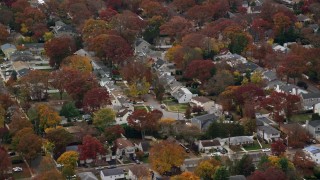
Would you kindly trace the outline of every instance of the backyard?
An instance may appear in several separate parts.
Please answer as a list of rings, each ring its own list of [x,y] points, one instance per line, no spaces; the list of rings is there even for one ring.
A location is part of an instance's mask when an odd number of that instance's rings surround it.
[[[149,112],[152,111],[150,107],[148,106],[134,106],[134,110],[145,110]]]
[[[293,115],[290,119],[291,122],[302,123],[304,124],[306,121],[307,120],[311,120],[311,118],[312,114],[295,114],[297,115]]]
[[[173,112],[177,112],[184,113],[188,107],[189,105],[188,103],[184,104],[180,104],[174,99],[170,97],[165,99],[161,102],[167,106],[167,110]]]
[[[255,142],[251,145],[244,145],[243,147],[246,151],[257,150],[261,149],[261,148],[258,142],[257,141],[253,141]]]

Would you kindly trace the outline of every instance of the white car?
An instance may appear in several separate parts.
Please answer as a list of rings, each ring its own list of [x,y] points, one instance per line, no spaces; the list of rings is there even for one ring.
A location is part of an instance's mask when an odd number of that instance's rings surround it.
[[[264,148],[266,149],[262,149],[262,152],[268,152],[272,150],[269,148]]]
[[[23,171],[22,167],[14,167],[13,170],[15,172],[22,172]]]
[[[214,152],[216,153],[211,153],[210,156],[219,156],[223,155],[219,152]]]

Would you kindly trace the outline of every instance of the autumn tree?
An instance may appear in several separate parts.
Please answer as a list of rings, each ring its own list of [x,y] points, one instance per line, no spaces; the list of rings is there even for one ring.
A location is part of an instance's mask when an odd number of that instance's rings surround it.
[[[171,178],[169,179],[174,180],[186,180],[184,179],[193,180],[200,180],[200,177],[196,176],[194,173],[186,171],[187,172],[183,172],[182,174],[174,176]]]
[[[79,111],[75,106],[74,102],[66,102],[68,103],[64,103],[59,113],[60,115],[65,117],[69,119],[73,117],[76,117],[80,115],[80,112]]]
[[[303,58],[303,57],[292,54],[289,54],[289,55],[285,57],[278,67],[277,70],[277,74],[284,76],[285,75],[287,79],[287,82],[289,82],[289,78],[293,78],[295,84],[295,82],[296,78],[300,77],[303,72],[304,72],[306,67],[306,63]]]
[[[306,129],[302,127],[302,126],[296,123],[292,124],[289,125],[291,125],[288,129],[289,132],[288,133],[287,137],[286,137],[289,143],[288,146],[295,148],[303,148],[305,144],[310,138],[310,136]]]
[[[221,164],[222,163],[218,160],[214,158],[213,158],[209,160],[204,160],[200,162],[198,166],[196,167],[195,172],[196,175],[204,179],[213,179],[213,177],[217,169]]]
[[[50,85],[51,85],[59,91],[60,99],[61,100],[62,100],[64,91],[65,91],[65,85],[67,82],[66,75],[64,71],[62,70],[56,70],[50,73],[50,82],[49,80]]]
[[[252,175],[248,177],[248,180],[270,180],[274,179],[281,180],[285,180],[287,179],[285,173],[279,169],[274,167],[271,167],[266,170],[267,171],[262,171],[258,170],[254,171]]]
[[[22,12],[18,12],[16,13],[15,22],[19,24],[24,24],[26,29],[21,31],[25,33],[27,32],[32,30],[31,29],[35,26],[38,26],[39,28],[39,25],[43,27],[44,26],[40,25],[46,22],[46,17],[44,13],[40,10],[38,8],[30,7],[24,7],[23,11]],[[35,30],[40,30],[38,29],[32,29]],[[45,25],[44,28],[46,29]],[[33,33],[35,33],[34,31]]]
[[[164,17],[167,16],[167,10],[163,5],[156,1],[150,0],[143,0],[141,3],[141,7],[143,10],[143,15],[149,18],[153,17],[154,16],[160,16]]]
[[[144,139],[146,131],[147,132],[153,132],[157,130],[159,124],[158,123],[161,118],[163,114],[162,112],[158,110],[154,110],[150,112],[146,112],[145,110],[135,110],[128,118],[128,125],[139,131],[141,131],[142,138]]]
[[[282,154],[286,151],[286,147],[284,143],[280,140],[277,140],[277,141],[271,144],[271,150],[273,154],[278,156]]]
[[[86,135],[84,138],[83,136],[82,145],[79,145],[79,149],[80,157],[81,160],[92,159],[96,159],[98,154],[101,155],[103,155],[105,152],[104,148],[100,141],[96,138],[91,136],[92,135]]]
[[[24,128],[31,128],[32,126],[31,122],[27,119],[23,113],[19,111],[15,111],[11,117],[11,123],[9,124],[10,130],[11,133],[14,134],[20,130]]]
[[[181,13],[185,12],[186,11],[190,8],[194,6],[196,4],[195,0],[173,0],[171,4],[173,5],[176,10],[177,11]]]
[[[215,67],[212,61],[210,60],[194,60],[190,62],[190,63],[186,68],[184,76],[187,78],[195,78],[201,81],[201,82],[205,82],[211,77],[215,74]]]
[[[88,44],[89,49],[93,51],[97,54],[98,57],[102,58],[103,61],[110,64],[114,63],[121,64],[127,60],[128,58],[132,56],[132,50],[130,46],[126,40],[120,36],[119,35],[105,34],[101,34],[99,35],[94,37]]]
[[[49,73],[44,71],[38,70],[32,70],[34,71],[30,71],[26,76],[23,76],[20,80],[19,78],[19,83],[21,86],[21,91],[25,91],[26,92],[25,97],[27,99],[32,98],[30,99],[40,100],[40,101],[45,98],[47,90],[48,90],[49,78]]]
[[[179,40],[185,35],[191,32],[192,30],[192,25],[189,21],[182,17],[178,16],[174,16],[167,22],[160,26],[160,34],[167,35],[171,37],[172,39],[177,38],[175,39]]]
[[[88,42],[95,37],[101,34],[107,34],[108,30],[109,32],[110,26],[106,21],[102,20],[99,20],[89,19],[85,21],[82,31],[82,37],[85,42]]]
[[[311,161],[309,156],[303,151],[301,150],[297,150],[293,158],[293,163],[298,170],[302,171],[303,174],[309,176],[313,174],[313,169],[315,165],[316,164],[312,161]]]
[[[46,131],[46,136],[45,136],[50,142],[54,144],[54,151],[55,155],[60,155],[64,152],[67,145],[72,142],[72,135],[67,131],[63,128],[61,127],[57,127],[59,128],[51,128],[47,130]]]
[[[72,55],[67,57],[62,61],[62,67],[66,66],[71,68],[76,69],[82,72],[92,72],[92,66],[89,58],[84,56],[76,55]]]
[[[216,171],[213,177],[214,180],[225,180],[229,178],[230,176],[230,174],[227,168],[228,167],[223,166],[219,166],[216,170]]]
[[[63,59],[73,54],[74,53],[76,49],[76,45],[74,39],[70,38],[72,37],[65,36],[62,37],[57,37],[50,40],[45,43],[44,47],[46,55],[50,58],[50,65],[53,67],[59,68],[61,63]]]
[[[37,107],[38,114],[39,116],[40,126],[42,129],[43,130],[49,127],[56,127],[61,122],[61,118],[58,113],[59,112],[54,111],[52,108],[47,105],[43,104],[39,104]]]
[[[8,155],[8,153],[6,149],[2,146],[0,146],[0,159],[1,157],[0,166],[0,178],[5,178],[5,176],[9,170],[9,169],[11,166],[11,161]]]
[[[108,142],[112,142],[118,138],[120,138],[122,133],[123,136],[125,133],[125,131],[123,127],[119,125],[113,125],[115,126],[110,126],[105,129],[104,133],[105,137]]]
[[[272,18],[273,18],[273,22],[275,34],[278,35],[282,33],[283,33],[288,30],[289,26],[291,25],[291,21],[289,17],[284,14],[282,13],[284,12],[280,12],[275,14],[274,14]]]
[[[177,45],[172,47],[167,51],[166,56],[166,58],[170,61],[175,63],[177,68],[183,70],[184,70],[191,61],[194,60],[202,59],[202,53],[201,49],[197,48],[184,47],[179,45]]]
[[[36,135],[32,132],[28,132],[30,133],[22,134],[23,135],[19,137],[19,142],[16,147],[16,150],[28,160],[30,161],[36,157],[37,157],[38,153],[40,153],[41,152],[42,142],[41,138]],[[16,135],[16,136],[21,135],[18,133],[24,130],[23,128],[22,130],[18,131]]]
[[[79,156],[78,152],[74,151],[68,151],[64,153],[57,159],[57,161],[58,163],[63,165],[63,169],[62,170],[64,175],[69,176],[73,174],[79,158]]]
[[[38,180],[60,180],[64,178],[60,172],[54,168],[52,168],[52,169],[41,173],[34,177],[36,178],[33,179]]]
[[[113,124],[114,122],[115,124],[115,119],[116,115],[114,111],[112,109],[108,108],[103,108],[105,109],[101,109],[95,112],[94,111],[93,124],[102,131],[108,126]]]
[[[261,101],[261,106],[272,112],[273,119],[280,124],[281,123],[286,119],[284,118],[290,119],[290,118],[293,114],[298,112],[301,108],[301,104],[299,96],[280,92],[275,91],[271,93],[271,95]]]
[[[99,14],[99,18],[102,20],[106,21],[107,22],[111,21],[111,20],[114,16],[118,14],[118,12],[111,8],[108,8],[100,10]]]
[[[241,159],[235,163],[235,168],[236,174],[241,174],[247,176],[249,176],[253,171],[254,173],[255,168],[254,163],[253,165],[252,159],[251,157],[247,155],[243,155]]]
[[[86,112],[93,112],[97,110],[106,105],[111,104],[110,97],[108,92],[106,89],[106,88],[99,87],[89,90],[84,96],[83,103],[83,107]]]
[[[165,173],[166,172],[170,172],[173,167],[178,167],[182,165],[185,158],[186,154],[183,148],[177,144],[167,141],[160,141],[162,142],[158,142],[155,144],[153,146],[150,150],[150,154],[149,158],[152,168],[161,174]]]
[[[232,74],[229,71],[225,70],[218,70],[215,75],[211,78],[210,78],[206,84],[204,84],[204,88],[208,94],[218,95],[225,90],[225,88],[229,86],[234,85],[234,78]]]
[[[4,25],[0,24],[0,43],[3,44],[4,44],[4,43],[7,39],[9,35],[9,33]]]
[[[209,3],[205,4],[192,6],[186,13],[187,17],[192,20],[196,22],[196,23],[201,29],[201,25],[202,27],[204,23],[210,21],[214,15],[213,4]]]

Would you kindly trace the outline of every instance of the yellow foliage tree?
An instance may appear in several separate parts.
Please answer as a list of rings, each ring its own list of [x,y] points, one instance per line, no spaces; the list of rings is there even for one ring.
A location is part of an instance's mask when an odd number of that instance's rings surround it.
[[[43,36],[43,37],[45,41],[49,41],[50,39],[54,38],[54,36],[52,32],[45,32]]]
[[[39,106],[38,104],[37,110],[39,115],[40,125],[43,129],[45,129],[49,127],[56,127],[61,122],[61,118],[57,112],[52,109],[48,106],[44,104],[40,104]]]
[[[0,128],[4,127],[4,123],[6,112],[4,108],[3,109],[2,105],[0,105]]]
[[[27,25],[23,23],[22,22],[20,31],[23,33],[27,33],[29,31],[27,26],[25,26]]]
[[[200,180],[200,177],[196,176],[194,173],[190,172],[184,172],[180,175],[178,175],[171,178],[171,180]]]
[[[178,45],[177,45],[175,46],[174,46],[169,49],[168,50],[165,56],[169,61],[174,61],[175,55],[175,54],[178,50],[182,49],[182,46]]]
[[[64,153],[58,158],[57,162],[65,166],[70,166],[74,168],[75,167],[79,157],[79,154],[75,151],[68,151]]]
[[[70,68],[76,69],[82,72],[91,72],[92,70],[92,66],[88,57],[77,55],[73,55],[69,56],[63,60],[62,65],[63,66],[72,67]]]
[[[200,163],[195,170],[195,174],[200,177],[204,179],[212,179],[212,178],[214,175],[216,170],[221,164],[221,162],[215,159],[211,159],[209,160],[205,160],[201,162]]]
[[[250,78],[251,82],[251,83],[259,85],[263,83],[263,76],[261,72],[254,72],[251,76]]]
[[[172,167],[178,167],[182,165],[186,156],[184,149],[180,146],[172,142],[166,141],[162,141],[157,143],[151,148],[150,153],[149,159],[152,167],[154,169],[161,174],[171,171]]]

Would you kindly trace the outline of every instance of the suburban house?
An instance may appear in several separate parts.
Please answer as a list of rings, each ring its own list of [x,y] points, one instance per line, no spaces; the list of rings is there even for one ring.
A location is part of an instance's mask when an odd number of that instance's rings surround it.
[[[306,94],[302,94],[300,95],[301,97],[303,108],[305,110],[314,110],[314,106],[319,103],[320,103],[320,93],[308,93]]]
[[[23,76],[27,75],[30,71],[31,67],[30,69],[29,63],[21,61],[15,61],[17,62],[13,62],[12,65],[13,71],[14,69],[17,73],[17,78],[23,77]]]
[[[148,52],[149,53],[150,52],[151,44],[141,38],[140,38],[138,39],[137,39],[135,43],[135,47],[134,51],[135,55],[142,56],[146,56]]]
[[[33,54],[32,55],[31,51],[27,50],[23,51],[16,51],[13,53],[11,55],[9,60],[12,61],[33,61],[37,60]],[[40,60],[39,58],[38,60]]]
[[[44,52],[44,43],[29,43],[22,45],[29,50],[32,54],[37,55],[42,55]]]
[[[309,17],[303,14],[299,14],[298,16],[297,14],[297,21],[303,23],[307,23],[312,21]]]
[[[221,145],[234,145],[232,146],[246,145],[253,144],[254,142],[253,137],[251,136],[236,136],[234,137],[224,138],[220,140]]]
[[[320,149],[319,145],[311,145],[313,146],[309,146],[303,149],[303,150],[316,164],[320,164]]]
[[[10,57],[16,50],[17,52],[17,49],[15,45],[11,44],[7,44],[9,43],[5,44],[4,44],[0,46],[0,47],[2,51],[5,55],[6,58],[9,59],[10,59]]]
[[[117,112],[116,117],[116,124],[120,125],[121,124],[127,124],[127,119],[128,117],[131,113],[128,109],[124,108],[122,109],[121,109]]]
[[[129,167],[128,174],[128,175],[127,179],[132,180],[147,180],[151,179],[151,174],[148,168],[143,165],[137,165]]]
[[[268,81],[268,82],[276,80],[277,78],[276,70],[272,69],[274,70],[267,70],[262,72],[263,78],[264,79]]]
[[[81,173],[77,173],[77,176],[82,180],[98,180],[98,178],[91,172],[83,172]]]
[[[276,129],[271,126],[267,125],[269,126],[258,126],[257,129],[257,135],[261,138],[269,142],[270,143],[280,138],[280,131]]]
[[[213,114],[207,114],[195,117],[191,119],[191,123],[197,127],[202,131],[208,130],[207,129],[210,125],[212,123],[218,121],[218,119],[219,117],[212,113]]]
[[[214,59],[215,61],[220,62],[226,62],[229,66],[234,67],[238,66],[239,64],[243,64],[248,62],[245,57],[242,56],[238,54],[232,54],[231,52],[227,52],[227,53],[220,55],[215,56]]]
[[[180,167],[181,171],[188,171],[193,172],[198,165],[203,159],[204,161],[204,158],[193,158],[191,159],[185,159],[183,163]]]
[[[143,152],[145,154],[149,154],[150,144],[150,142],[148,141],[143,141],[138,144],[136,144],[136,146],[138,150]]]
[[[61,21],[56,21],[52,31],[55,37],[68,36],[69,36],[73,37],[77,35],[75,28],[70,25],[67,25]]]
[[[316,114],[320,115],[320,103],[316,104],[315,103],[314,109],[314,113],[318,113]]]
[[[100,176],[101,180],[112,180],[125,179],[125,174],[123,169],[119,168],[115,168],[113,169],[105,169],[101,171],[100,172]]]
[[[282,83],[278,83],[280,84],[276,84],[275,89],[275,91],[285,93],[295,95],[306,94],[309,92],[305,90],[300,88],[301,87],[295,86],[297,85]]]
[[[317,139],[320,138],[320,120],[315,120],[311,121],[307,120],[306,123],[306,128],[309,133],[315,138]]]
[[[186,103],[190,102],[190,101],[193,96],[193,95],[187,88],[183,87],[181,88],[176,91],[171,93],[171,94],[178,102],[179,103]]]
[[[125,138],[119,138],[117,139],[116,139],[114,143],[116,148],[116,152],[117,156],[121,156],[134,157],[135,155],[135,147],[133,143],[127,139]]]
[[[215,102],[203,96],[195,96],[197,97],[193,97],[190,101],[190,105],[193,106],[198,106],[203,107],[205,111],[209,112],[213,107],[215,103]]]
[[[257,126],[266,126],[274,124],[277,124],[269,118],[269,114],[264,114],[256,113],[255,118],[256,116],[256,122]]]
[[[220,141],[218,139],[214,139],[212,140],[200,140],[198,146],[198,150],[199,152],[208,153],[211,151],[209,150],[218,149],[216,148],[221,147]]]

